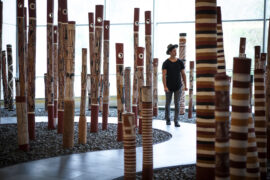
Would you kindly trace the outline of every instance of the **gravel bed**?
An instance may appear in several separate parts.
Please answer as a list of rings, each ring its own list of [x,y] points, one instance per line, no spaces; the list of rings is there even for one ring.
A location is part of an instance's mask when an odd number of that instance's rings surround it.
[[[57,130],[48,130],[46,122],[40,122],[36,124],[36,140],[30,142],[30,152],[25,152],[18,150],[17,137],[17,124],[4,124],[0,125],[0,153],[0,168],[11,165],[24,162],[52,157],[69,154],[80,153],[92,151],[119,149],[123,148],[122,142],[117,142],[117,124],[108,124],[108,130],[105,131],[101,130],[97,133],[87,133],[87,144],[84,145],[78,144],[78,124],[79,123],[75,122],[75,128],[74,147],[70,149],[62,149],[62,134],[57,134]],[[171,138],[171,134],[167,132],[156,129],[153,129],[153,143],[155,144],[163,142],[168,140]],[[142,138],[137,131],[136,136],[136,146],[142,146]],[[88,129],[90,128],[90,123],[87,123]],[[99,129],[102,129],[101,124],[99,124]]]

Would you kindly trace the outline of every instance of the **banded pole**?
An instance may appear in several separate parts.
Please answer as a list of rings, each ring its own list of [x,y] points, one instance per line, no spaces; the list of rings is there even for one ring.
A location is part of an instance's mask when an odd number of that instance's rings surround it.
[[[6,51],[2,51],[2,77],[3,87],[4,103],[4,108],[7,109],[8,107],[8,87],[7,72],[6,55]]]
[[[215,154],[216,152],[215,159],[216,163],[215,164],[215,175],[216,179],[230,180],[229,165],[229,127],[230,113],[229,109],[230,105],[230,78],[222,72],[218,73],[215,77],[215,117],[216,125],[215,150]]]
[[[23,150],[24,151],[28,151],[29,149],[29,143],[28,126],[27,111],[25,85],[26,84],[25,79],[25,54],[24,50],[25,48],[24,27],[24,21],[23,10],[24,0],[17,0],[17,28],[18,46],[19,70],[19,94],[16,94],[16,105],[17,119],[18,135],[18,139],[19,149]]]
[[[9,43],[7,46],[7,53],[8,69],[8,110],[10,111],[14,110],[14,108],[13,103],[14,105],[13,98],[14,98],[13,91],[13,64],[12,51],[12,47]]]
[[[189,76],[190,74],[189,81],[190,79],[189,92],[189,105],[188,118],[192,118],[193,108],[193,88],[194,72],[194,61],[190,61],[190,72]]]
[[[245,50],[246,48],[246,38],[245,37],[241,37],[240,39],[239,52],[239,57],[242,58],[246,58]]]
[[[54,26],[53,29],[53,36],[54,34],[53,41],[54,41],[53,46],[53,53],[54,57],[53,66],[53,74],[54,74],[53,78],[54,78],[53,82],[54,98],[54,122],[57,122],[58,118],[58,41],[58,31],[57,26]]]
[[[67,44],[64,44],[63,48],[67,50],[64,54],[65,64],[65,91],[64,106],[63,137],[63,147],[66,148],[72,148],[74,145],[74,113],[75,109],[74,92],[74,79],[75,57],[75,22],[73,21],[69,21],[67,25]]]
[[[94,64],[93,71],[93,75],[92,73],[93,80],[91,84],[91,93],[92,97],[91,102],[91,123],[90,132],[97,132],[98,130],[98,117],[99,107],[98,103],[99,91],[98,82],[100,78],[100,74],[101,54],[102,44],[103,24],[103,5],[96,5],[95,14],[96,14],[95,21],[95,42],[93,58],[93,66]],[[90,52],[91,54],[91,50],[90,48]]]
[[[91,101],[93,94],[91,87],[92,87],[93,81],[94,67],[95,69],[94,64],[94,54],[95,40],[94,23],[94,13],[90,12],[89,14],[88,12],[89,29],[89,48],[90,54],[89,52],[90,59],[89,57],[90,61],[90,81],[91,79],[89,86],[90,84],[90,90],[89,103],[88,107],[90,111],[91,109]]]
[[[226,74],[226,64],[224,51],[223,36],[222,19],[221,7],[217,7],[217,73],[222,73]]]
[[[137,73],[138,85],[139,97],[138,95],[139,109],[138,107],[139,111],[138,113],[139,117],[139,134],[142,134],[142,106],[141,93],[141,89],[144,85],[144,48],[142,47],[137,47],[137,53],[136,51],[137,59]]]
[[[151,86],[143,86],[141,89],[142,109],[141,108],[142,114],[142,137],[143,155],[143,159],[142,178],[143,180],[153,179],[153,145],[152,122],[153,113],[152,102],[152,91]]]
[[[0,2],[0,58],[2,58],[2,53],[1,55],[2,51],[2,31],[3,17],[3,4],[1,0]],[[1,89],[1,68],[2,70],[1,65],[2,63],[0,61],[0,91]],[[0,94],[0,101],[1,99],[1,92]],[[0,109],[1,107],[1,102],[0,104]]]
[[[268,45],[267,52],[268,56],[267,61],[266,78],[266,107],[267,109],[266,113],[267,129],[267,159],[270,159],[270,127],[270,110],[269,112],[270,106],[270,28],[269,28],[268,35]],[[269,22],[269,26],[267,26],[270,27],[270,20]]]
[[[152,62],[152,40],[151,23],[151,11],[145,11],[145,40],[146,58],[146,85],[151,87],[151,91],[152,89],[152,75],[153,71]]]
[[[36,0],[29,0],[28,3],[29,17],[29,21],[28,42],[28,74],[27,79],[28,87],[29,87],[27,92],[28,112],[28,128],[30,141],[35,139],[35,86],[36,86],[35,82],[36,72]]]
[[[154,58],[153,61],[153,116],[157,117],[158,115],[158,58]]]
[[[125,111],[127,112],[131,112],[131,90],[130,92],[131,84],[131,80],[130,76],[131,68],[129,67],[125,67],[124,74],[124,89],[125,93],[124,91],[125,107]]]
[[[124,155],[124,179],[127,180],[131,180],[136,179],[136,128],[134,116],[134,113],[129,112],[125,112],[122,114],[123,124],[123,135]]]
[[[102,112],[103,112],[103,92],[104,78],[103,74],[100,75],[99,84],[99,99],[98,97],[99,111]]]
[[[116,81],[117,89],[117,102],[118,120],[117,139],[117,141],[122,141],[123,137],[122,124],[122,114],[124,111],[124,105],[125,101],[124,96],[124,81],[123,77],[124,71],[124,51],[123,53],[124,45],[121,43],[116,43],[116,75],[117,83]]]
[[[198,180],[205,180],[203,179],[211,180],[215,178],[215,152],[214,148],[215,138],[215,100],[214,79],[217,69],[217,30],[216,23],[217,25],[216,6],[216,0],[196,0],[196,69],[196,89],[197,87],[196,102],[197,140],[197,153],[196,176]]]
[[[85,113],[86,103],[86,95],[87,77],[87,50],[86,48],[82,48],[82,64],[81,81],[81,94],[80,111],[79,126],[79,130],[78,143],[81,144],[86,144],[87,140],[87,121]]]
[[[46,112],[47,110],[48,98],[48,94],[47,85],[48,87],[47,82],[47,73],[44,73],[44,80],[45,94],[45,99],[44,106]]]
[[[132,103],[132,112],[134,113],[135,123],[135,124],[137,128],[137,124],[138,106],[138,96],[139,96],[138,92],[138,88],[137,67],[137,57],[136,53],[139,41],[139,19],[140,9],[138,8],[134,8],[134,13],[133,30],[133,34],[134,52],[134,61],[133,86]]]
[[[108,119],[109,109],[109,91],[110,87],[109,78],[109,52],[110,40],[110,21],[106,21],[105,19],[104,24],[104,38],[103,58],[103,67],[104,83],[103,88],[104,86],[103,93],[103,104],[102,123],[102,130],[106,130],[107,128]]]
[[[248,143],[248,130],[249,108],[249,93],[250,79],[251,59],[243,58],[239,58],[235,57],[233,63],[233,76],[232,101],[231,105],[232,105],[231,119],[230,134],[230,139],[229,143],[230,147],[230,152],[229,156],[230,162],[230,180],[241,179],[245,179],[246,175],[246,166],[247,158],[246,158]]]
[[[260,54],[260,46],[255,46],[255,60],[254,81],[255,97],[254,101],[255,107],[255,128],[256,140],[258,148],[258,154],[260,165],[260,176],[262,180],[266,179],[267,171],[267,129],[265,113],[265,78],[264,80],[265,75],[265,71],[266,53],[261,53],[261,57]]]
[[[182,60],[184,64],[185,67],[186,65],[186,33],[180,33],[179,36],[179,56],[180,60]],[[179,110],[180,115],[184,115],[185,113],[185,86],[183,82],[182,85],[181,90],[182,88],[180,99],[180,112]]]
[[[88,99],[88,110],[91,110],[91,74],[87,74],[87,85]]]
[[[48,101],[47,107],[48,111],[48,129],[55,129],[56,123],[54,120],[54,100],[53,79],[54,81],[53,75],[54,77],[53,68],[54,61],[53,50],[53,19],[54,15],[53,14],[54,5],[54,0],[48,0],[47,3],[47,81]]]

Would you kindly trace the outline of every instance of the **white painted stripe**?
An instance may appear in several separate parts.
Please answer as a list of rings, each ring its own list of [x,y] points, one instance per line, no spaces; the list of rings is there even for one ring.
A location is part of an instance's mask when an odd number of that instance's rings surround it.
[[[255,98],[254,101],[257,102],[265,102],[265,98]]]
[[[231,105],[236,106],[247,106],[249,104],[249,100],[237,100],[232,98],[232,100]]]
[[[246,177],[258,179],[260,177],[260,173],[259,172],[257,173],[248,173],[247,171],[246,176]],[[255,168],[257,168],[256,166]]]
[[[28,112],[28,114],[35,114],[35,112]]]
[[[241,127],[237,126],[231,125],[230,131],[233,132],[243,133],[247,133],[248,131],[248,127],[244,127],[240,126]]]
[[[225,86],[225,85],[229,86],[230,85],[229,81],[222,81],[218,80],[220,81],[215,81],[215,85],[218,86]]]
[[[241,156],[230,153],[229,155],[229,159],[235,161],[241,162],[245,162],[247,158],[246,157],[245,155]]]
[[[201,64],[196,64],[196,67],[199,68],[209,67],[209,68],[213,67],[217,67],[217,64],[208,64],[205,63]]]
[[[249,143],[248,144],[249,147],[253,147],[257,146],[256,140],[255,142]]]
[[[238,88],[234,87],[232,92],[238,94],[249,94],[250,91],[249,88]]]
[[[197,92],[197,96],[215,96],[215,92]]]
[[[215,110],[215,106],[213,105],[196,105],[196,109],[203,110]]]
[[[265,90],[255,90],[255,95],[258,94],[265,94]]]
[[[267,138],[256,138],[256,142],[265,143],[267,143]]]
[[[230,116],[230,112],[227,112],[215,111],[215,116],[220,117],[229,117]]]
[[[210,155],[215,155],[215,151],[203,150],[197,149],[197,153],[201,154]]]
[[[233,80],[243,82],[249,82],[250,80],[250,75],[248,74],[244,74],[234,73],[233,76]]]
[[[216,3],[204,2],[196,2],[196,5],[195,3],[196,7],[203,7],[207,6],[212,7],[216,7]]]
[[[266,107],[258,106],[255,107],[255,113],[256,111],[257,110],[264,110],[265,112]],[[256,117],[256,116],[255,115],[255,117]]]
[[[257,157],[258,155],[257,151],[253,152],[247,152],[247,158],[252,157]],[[254,163],[250,163],[249,165],[256,165]],[[248,163],[247,162],[247,164],[248,164]]]
[[[230,147],[239,148],[246,148],[248,144],[247,141],[242,140],[244,141],[237,140],[231,139],[229,140],[230,144]]]
[[[230,166],[230,174],[233,175],[238,176],[242,176],[243,178],[246,177],[246,168],[241,169],[239,168],[231,168]]]
[[[209,53],[213,52],[211,53],[216,53],[217,52],[216,48],[204,48],[202,49],[196,49],[196,53],[205,53],[205,52]]]
[[[215,144],[215,148],[216,147],[220,148],[229,147],[229,142],[223,143],[217,142],[216,140]]]
[[[204,132],[215,132],[215,128],[205,128],[197,127],[197,131]]]
[[[263,79],[264,78],[264,74],[254,74],[254,78],[259,78]]]
[[[198,118],[195,120],[199,123],[215,123],[215,119],[206,119]]]
[[[214,142],[215,140],[215,138],[209,138],[201,137],[197,137],[197,140],[200,141],[207,141]]]
[[[248,119],[249,115],[248,111],[247,113],[245,113],[231,112],[231,118],[234,119],[240,119],[240,120],[244,119]]]
[[[209,164],[197,162],[196,165],[199,167],[211,168],[215,168],[215,164]]]
[[[216,34],[196,34],[196,38],[216,38]]]
[[[214,82],[214,77],[198,77],[197,80],[197,82]]]
[[[265,83],[263,82],[256,82],[255,80],[255,86],[265,86]]]
[[[254,119],[257,121],[266,121],[266,117],[264,116],[254,116]]]

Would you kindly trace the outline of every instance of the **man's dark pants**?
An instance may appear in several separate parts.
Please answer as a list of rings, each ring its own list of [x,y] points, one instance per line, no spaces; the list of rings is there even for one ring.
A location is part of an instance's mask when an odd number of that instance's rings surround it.
[[[176,91],[172,91],[166,92],[166,97],[165,114],[165,118],[168,122],[170,119],[170,106],[172,98],[173,93],[174,95],[175,110],[174,121],[178,121],[180,106],[180,101],[181,91],[181,87],[180,89]]]

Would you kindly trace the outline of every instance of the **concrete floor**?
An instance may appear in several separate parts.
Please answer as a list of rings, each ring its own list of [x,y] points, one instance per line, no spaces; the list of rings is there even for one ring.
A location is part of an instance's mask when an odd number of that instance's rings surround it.
[[[87,179],[88,180],[94,179],[95,180],[112,179],[124,175],[124,152],[122,148],[118,150],[109,150],[75,154],[51,158],[24,163],[19,164],[0,169],[0,180],[49,180],[60,180],[64,179],[81,180]],[[175,128],[173,124],[170,126],[165,125],[165,121],[159,120],[153,120],[153,128],[164,130],[172,134],[172,138],[170,140],[153,146],[153,156],[154,168],[157,168],[180,165],[193,164],[196,162],[196,124],[182,123],[180,128]],[[136,148],[137,162],[137,172],[142,170],[142,147]],[[1,118],[1,124],[10,123],[16,123],[16,118]],[[47,117],[36,117],[36,122],[47,121]],[[110,118],[108,123],[116,123],[118,119],[114,118]],[[74,121],[78,121],[78,117],[76,117]],[[98,121],[101,122],[101,117]],[[89,116],[87,120],[89,121]]]

